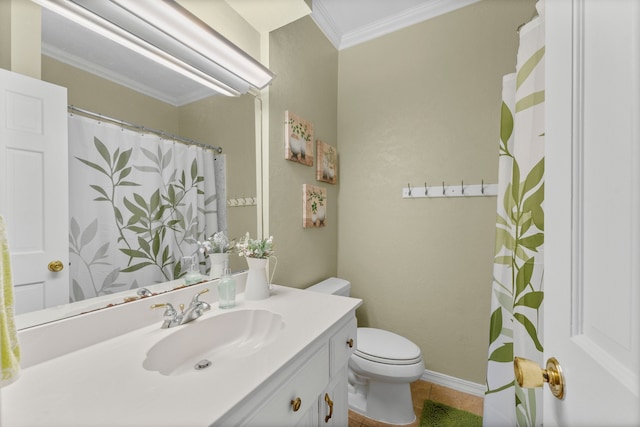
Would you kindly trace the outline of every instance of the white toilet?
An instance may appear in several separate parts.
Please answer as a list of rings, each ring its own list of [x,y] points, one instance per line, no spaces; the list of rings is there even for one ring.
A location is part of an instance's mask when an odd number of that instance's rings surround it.
[[[424,372],[424,364],[421,352],[418,346],[406,338],[388,331],[372,328],[358,328],[356,349],[349,361],[349,378],[348,403],[350,409],[371,419],[397,425],[410,424],[416,420],[409,384],[419,379]],[[343,296],[350,296],[350,282],[337,278],[330,278],[307,288],[307,290]]]

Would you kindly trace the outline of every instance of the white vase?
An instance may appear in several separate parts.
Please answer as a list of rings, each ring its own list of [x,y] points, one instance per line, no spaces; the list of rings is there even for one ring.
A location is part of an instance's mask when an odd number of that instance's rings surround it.
[[[317,225],[324,225],[325,218],[326,214],[326,210],[325,206],[321,205],[322,206],[318,206],[317,211],[317,219],[319,224]]]
[[[245,290],[245,300],[260,300],[268,298],[270,296],[270,292],[266,269],[268,259],[260,258],[245,257],[249,267]]]
[[[225,263],[229,258],[229,253],[210,253],[209,256],[211,264],[210,265],[210,269],[209,276],[211,279],[220,278],[222,275]]]
[[[297,135],[292,133],[289,140],[290,149],[292,153],[292,157],[299,159],[302,151],[302,145],[303,145],[301,141]]]

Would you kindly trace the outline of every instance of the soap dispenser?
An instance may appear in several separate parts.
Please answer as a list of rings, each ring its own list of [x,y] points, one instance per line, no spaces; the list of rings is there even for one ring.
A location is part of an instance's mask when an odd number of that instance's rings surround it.
[[[185,284],[186,286],[201,282],[202,280],[202,276],[199,271],[197,261],[196,255],[183,257],[183,268],[186,269],[186,275],[184,276]]]
[[[232,275],[229,267],[229,263],[228,258],[225,262],[223,273],[220,279],[218,284],[219,304],[219,308],[231,308],[235,306],[236,292],[236,282]]]

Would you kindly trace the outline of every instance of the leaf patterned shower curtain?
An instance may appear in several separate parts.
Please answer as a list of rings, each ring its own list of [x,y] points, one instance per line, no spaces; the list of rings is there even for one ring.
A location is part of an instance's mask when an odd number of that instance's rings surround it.
[[[498,192],[495,255],[494,260],[487,379],[487,389],[485,394],[483,422],[485,426],[542,426],[542,400],[541,389],[521,389],[515,381],[513,366],[514,356],[523,357],[543,364],[542,321],[543,310],[544,174],[544,100],[545,96],[544,73],[544,18],[542,1],[537,3],[538,16],[520,29],[520,44],[517,57],[516,73],[503,77],[503,97],[500,134]]]
[[[161,138],[155,134],[135,132],[118,126],[75,115],[69,115],[69,125],[70,257],[71,261],[70,274],[71,300],[76,301],[176,279],[185,274],[181,257],[197,253],[197,242],[219,230],[226,230],[226,196],[224,186],[224,156],[196,146],[190,146]]]

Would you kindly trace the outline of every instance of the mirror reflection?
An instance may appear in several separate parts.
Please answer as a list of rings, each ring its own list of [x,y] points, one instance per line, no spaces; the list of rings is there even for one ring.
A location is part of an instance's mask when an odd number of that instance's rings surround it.
[[[192,277],[185,281],[190,263],[182,260],[195,255],[202,278],[214,277],[217,272],[211,270],[213,254],[207,259],[198,251],[198,243],[218,230],[233,238],[248,232],[256,235],[257,209],[254,202],[256,197],[255,148],[256,106],[252,95],[233,98],[212,95],[152,64],[136,65],[118,45],[108,47],[81,27],[70,22],[60,23],[60,17],[43,9],[43,37],[42,80],[67,88],[68,103],[80,110],[70,110],[68,117],[69,147],[68,167],[69,181],[69,267],[62,270],[70,276],[65,298],[73,303],[44,307],[42,292],[16,287],[17,324],[21,328],[171,290],[197,281]],[[222,154],[187,144],[177,143],[166,135],[157,135],[122,123],[139,125],[203,144],[222,147]],[[109,71],[104,64],[129,65],[129,73],[124,78]],[[232,271],[244,268],[238,256],[229,258]],[[83,47],[81,43],[100,43],[100,49]],[[51,28],[65,28],[64,34],[52,32]],[[137,80],[131,76],[131,69],[143,78]],[[80,59],[76,52],[84,52],[86,57]],[[97,57],[104,51],[106,59]]]

